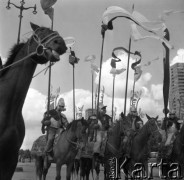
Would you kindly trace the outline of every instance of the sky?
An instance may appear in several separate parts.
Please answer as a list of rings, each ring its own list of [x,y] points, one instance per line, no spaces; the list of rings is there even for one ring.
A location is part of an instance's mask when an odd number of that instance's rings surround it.
[[[58,31],[62,37],[72,37],[76,40],[73,49],[77,57],[81,59],[75,66],[75,98],[76,106],[80,107],[84,105],[83,112],[84,117],[84,110],[91,107],[92,87],[92,79],[90,63],[84,61],[85,57],[89,55],[96,55],[95,63],[98,67],[100,64],[101,47],[102,41],[101,33],[102,16],[105,10],[110,6],[119,6],[130,12],[134,3],[134,9],[142,14],[149,20],[158,20],[164,10],[182,11],[184,8],[184,0],[88,0],[58,0],[54,6],[55,13],[54,16],[54,30]],[[132,41],[131,48],[131,52],[140,51],[142,56],[142,65],[157,58],[159,60],[153,61],[151,65],[142,67],[143,72],[141,78],[135,83],[135,91],[142,91],[142,95],[138,107],[145,113],[151,116],[159,115],[159,120],[164,116],[162,112],[163,108],[163,48],[160,41],[152,39],[147,39],[136,42]],[[46,74],[42,73],[32,79],[22,111],[26,128],[26,134],[23,144],[21,148],[26,149],[31,149],[33,143],[41,134],[41,122],[46,104],[45,104],[48,92],[48,71]],[[112,50],[116,47],[124,47],[128,49],[130,33],[131,33],[130,22],[126,19],[120,18],[114,21],[114,31],[106,31],[104,45],[101,85],[105,87],[104,100],[104,105],[107,105],[107,114],[111,115],[113,79],[113,75],[109,73],[111,69],[110,65]],[[60,97],[64,97],[66,105],[66,111],[64,112],[70,122],[73,118],[73,68],[68,61],[68,52],[60,57],[60,61],[53,66],[52,71],[51,83],[53,88],[53,94],[59,86],[61,88]],[[7,0],[1,0],[0,5],[0,55],[5,61],[10,49],[17,41],[19,18],[19,10],[12,6],[10,10],[6,10]],[[170,52],[170,63],[171,65],[177,62],[184,62],[184,13],[175,13],[165,18],[165,23],[169,30],[170,34],[170,43],[175,47]],[[32,8],[23,12],[20,41],[26,41],[31,35],[30,21],[40,26],[51,27],[51,22],[48,16],[46,16],[41,8],[39,0],[33,0],[31,1],[25,1],[25,7],[37,5],[37,15],[32,14]],[[120,112],[124,111],[124,104],[126,76],[126,72],[116,76],[115,81],[114,106],[117,108],[116,117],[118,119]],[[130,67],[129,74],[128,88],[127,109],[127,113],[130,105],[130,92],[133,86],[133,71]],[[117,62],[117,69],[123,68],[127,68],[127,61],[128,57],[126,53],[118,53],[121,62]],[[98,74],[94,75],[94,92],[98,83]],[[46,67],[46,65],[38,65],[35,74],[36,74]],[[130,64],[135,61],[135,57],[131,55]],[[20,1],[11,0],[17,5],[20,5]]]

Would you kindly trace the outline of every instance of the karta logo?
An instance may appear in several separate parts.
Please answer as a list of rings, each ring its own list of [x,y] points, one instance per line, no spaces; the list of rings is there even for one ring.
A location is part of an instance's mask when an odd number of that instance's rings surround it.
[[[168,179],[166,178],[173,179],[183,179],[181,167],[178,163],[166,163],[161,159],[162,160],[158,163],[149,163],[147,164],[147,168],[145,168],[145,165],[141,163],[135,163],[134,166],[133,170],[127,174],[125,168],[125,167],[128,162],[127,157],[120,165],[117,158],[115,157],[109,157],[107,161],[106,169],[107,175],[106,173],[107,179],[111,180],[116,179],[120,179],[124,176],[131,179],[153,179],[154,177],[153,172],[153,168],[157,168],[158,170],[159,178],[162,179]],[[166,171],[166,173],[163,172]],[[147,171],[145,170],[148,169]]]

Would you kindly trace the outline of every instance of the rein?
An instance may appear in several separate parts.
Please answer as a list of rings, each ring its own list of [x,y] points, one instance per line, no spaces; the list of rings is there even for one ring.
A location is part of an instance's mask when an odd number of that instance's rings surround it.
[[[29,58],[34,55],[42,56],[43,55],[45,56],[44,52],[45,52],[44,50],[48,49],[48,48],[45,47],[50,41],[57,37],[60,37],[58,33],[56,32],[54,32],[52,33],[40,40],[40,39],[36,33],[36,31],[37,31],[41,28],[38,28],[34,33],[32,37],[30,38],[34,38],[33,39],[37,44],[38,45],[35,52],[29,53],[29,45],[28,48],[28,55],[21,59],[7,66],[2,68],[1,70],[0,68],[0,72],[10,67],[15,65],[20,62],[26,60],[28,58]],[[41,50],[43,50],[41,53],[39,53],[39,49],[41,46]],[[28,46],[29,44],[29,39],[28,41]],[[48,39],[47,41],[45,40]]]
[[[75,146],[76,146],[75,149],[79,149],[80,145],[80,144],[77,137],[75,138],[77,138],[77,142],[73,141],[70,140],[67,135],[68,135],[68,130],[66,133],[66,140],[71,144]]]

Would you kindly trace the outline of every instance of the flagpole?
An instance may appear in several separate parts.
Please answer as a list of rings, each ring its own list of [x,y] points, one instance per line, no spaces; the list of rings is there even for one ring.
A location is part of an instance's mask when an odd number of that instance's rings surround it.
[[[52,64],[50,60],[49,63],[49,71],[48,84],[48,98],[47,111],[47,115],[49,115],[50,105],[50,92],[51,78],[51,68]],[[53,26],[54,16],[54,8],[53,10],[53,15],[51,21],[51,30],[53,30]]]
[[[101,78],[101,71],[102,67],[103,53],[104,43],[105,35],[105,31],[106,29],[104,28],[107,28],[102,25],[102,31],[101,29],[102,39],[101,53],[100,64],[99,77],[98,90],[97,105],[97,117],[99,113],[99,100],[100,92]]]
[[[92,115],[93,113],[93,82],[94,76],[94,72],[92,70]]]
[[[124,108],[124,114],[126,117],[126,107],[127,93],[128,83],[129,69],[129,65],[130,57],[131,43],[131,37],[130,35],[129,42],[129,51],[128,56],[127,69],[126,82],[125,95]]]
[[[113,116],[114,114],[113,115],[114,103],[114,92],[115,80],[115,76],[117,75],[113,74],[113,87],[112,100],[112,124],[113,122]]]
[[[73,63],[73,117],[75,121],[75,66]]]

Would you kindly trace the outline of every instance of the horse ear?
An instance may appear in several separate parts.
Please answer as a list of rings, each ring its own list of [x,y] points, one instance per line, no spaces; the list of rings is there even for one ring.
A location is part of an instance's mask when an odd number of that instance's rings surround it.
[[[159,118],[158,114],[155,119],[158,120],[158,116]]]
[[[151,118],[146,114],[147,119],[150,120]]]
[[[31,29],[32,27],[33,31],[36,31],[36,29],[41,28],[39,26],[31,22],[30,21]]]

